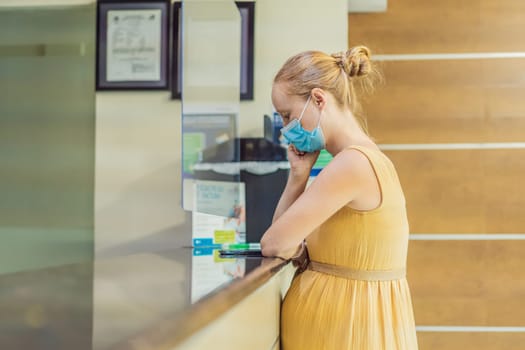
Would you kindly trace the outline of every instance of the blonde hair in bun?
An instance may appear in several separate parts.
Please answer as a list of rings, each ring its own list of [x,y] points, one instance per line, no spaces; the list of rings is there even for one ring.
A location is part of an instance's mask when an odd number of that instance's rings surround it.
[[[335,60],[339,67],[343,69],[349,78],[360,77],[369,74],[372,70],[370,59],[370,51],[367,47],[363,46],[356,46],[344,52],[337,53],[331,55]]]
[[[371,52],[366,46],[356,46],[345,51],[329,55],[319,51],[306,51],[290,57],[285,63],[274,78],[274,83],[284,82],[289,94],[302,96],[307,98],[313,88],[320,88],[331,93],[335,98],[339,106],[344,109],[350,109],[357,119],[362,129],[368,133],[367,123],[357,96],[362,93],[370,93],[373,89],[375,83],[382,80],[381,75],[371,60]]]

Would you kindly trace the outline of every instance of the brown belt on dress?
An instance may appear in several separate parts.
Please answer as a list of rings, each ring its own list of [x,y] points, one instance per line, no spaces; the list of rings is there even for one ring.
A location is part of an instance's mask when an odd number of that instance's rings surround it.
[[[405,268],[393,270],[360,270],[349,268],[350,267],[322,263],[314,261],[309,261],[307,269],[319,272],[349,279],[369,281],[386,281],[402,279],[406,277],[406,270]]]

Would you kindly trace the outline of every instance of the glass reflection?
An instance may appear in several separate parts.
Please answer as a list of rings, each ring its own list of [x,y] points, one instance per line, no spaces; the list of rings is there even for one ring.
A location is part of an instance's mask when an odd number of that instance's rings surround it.
[[[92,301],[93,271],[91,263],[82,263],[29,271],[0,275],[0,349],[37,349],[41,350],[92,349]]]
[[[232,258],[220,258],[218,249],[202,248],[196,248],[193,250],[192,265],[191,303],[194,303],[206,295],[228,282],[232,281],[233,279],[243,277],[246,272],[246,259]]]

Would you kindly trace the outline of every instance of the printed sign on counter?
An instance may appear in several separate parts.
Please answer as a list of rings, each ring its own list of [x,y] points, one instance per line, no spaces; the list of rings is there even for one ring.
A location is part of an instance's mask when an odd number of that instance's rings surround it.
[[[194,184],[194,207],[192,213],[193,224],[192,225],[193,243],[194,247],[215,245],[225,243],[243,243],[246,241],[245,188],[245,184],[241,182],[234,182],[212,181],[196,180]]]

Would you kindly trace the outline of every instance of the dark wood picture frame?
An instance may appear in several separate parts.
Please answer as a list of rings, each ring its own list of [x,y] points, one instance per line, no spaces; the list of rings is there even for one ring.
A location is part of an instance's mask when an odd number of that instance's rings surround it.
[[[241,1],[235,1],[240,12],[241,18],[241,65],[240,100],[253,100],[254,88],[254,33],[255,11],[255,2]],[[172,99],[181,99],[182,93],[181,34],[181,18],[182,20],[181,2],[176,2],[172,4],[172,34],[171,85]]]
[[[171,0],[100,0],[97,2],[96,67],[96,90],[144,90],[148,89],[165,90],[170,88],[169,80],[170,76],[169,71],[170,67],[169,60],[169,22]],[[108,45],[107,40],[108,22],[108,11],[129,10],[137,11],[144,10],[158,10],[161,9],[160,27],[160,36],[158,46],[160,49],[160,60],[156,63],[160,72],[160,79],[149,80],[137,79],[131,79],[127,80],[123,79],[114,80],[108,79]]]

